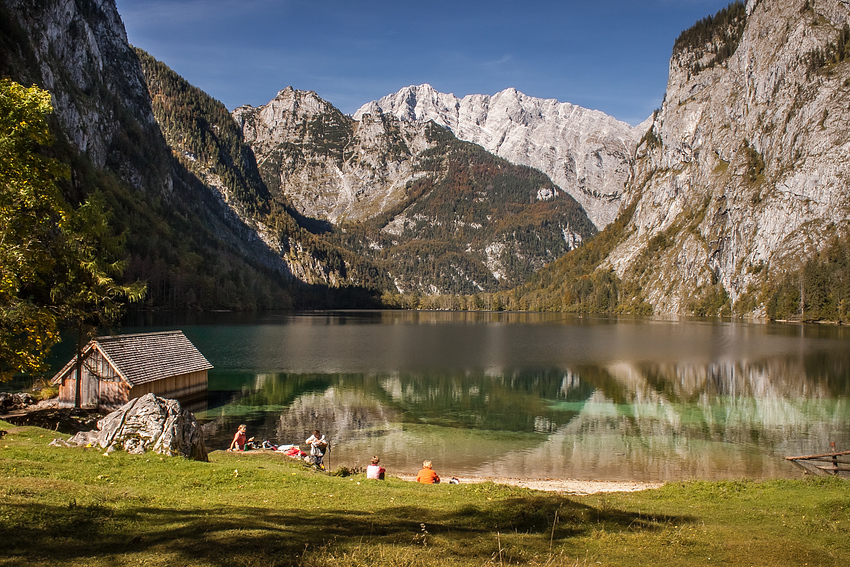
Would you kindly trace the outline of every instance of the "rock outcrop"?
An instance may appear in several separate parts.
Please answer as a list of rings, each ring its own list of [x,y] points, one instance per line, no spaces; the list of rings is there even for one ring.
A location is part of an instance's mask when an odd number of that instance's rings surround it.
[[[785,0],[751,0],[722,29],[709,27],[710,35],[683,34],[672,56],[665,101],[638,149],[634,178],[623,198],[624,209],[634,207],[626,236],[604,263],[641,293],[658,314],[694,313],[696,305],[711,303],[733,307],[736,313],[764,316],[765,306],[759,302],[759,291],[773,277],[799,268],[832,238],[850,230],[850,109],[850,61],[837,57],[836,50],[850,17],[848,4],[839,0],[789,2]]]
[[[414,168],[417,156],[431,146],[425,134],[424,125],[403,128],[399,121],[387,116],[376,115],[358,123],[312,92],[294,90],[288,86],[267,104],[260,107],[242,106],[233,111],[233,116],[242,129],[245,141],[252,146],[262,176],[271,190],[286,194],[301,214],[335,223],[345,221],[356,222],[371,218],[398,204],[406,196],[405,185],[417,177]]]
[[[130,402],[98,421],[98,430],[78,434],[66,442],[71,445],[81,445],[96,444],[110,452],[116,450],[123,450],[133,454],[140,454],[148,451],[169,456],[181,456],[194,460],[204,461],[208,460],[202,432],[193,414],[184,408],[175,400],[159,398],[153,394],[147,394]]]
[[[0,413],[5,413],[11,411],[19,410],[27,408],[36,404],[35,401],[29,393],[12,393],[0,392]]]
[[[548,175],[557,185],[580,203],[596,226],[601,229],[613,220],[619,208],[621,195],[631,175],[632,158],[635,147],[647,128],[647,124],[633,127],[601,112],[554,100],[531,97],[511,88],[491,96],[476,94],[459,98],[451,94],[440,93],[428,84],[403,88],[398,92],[366,104],[353,115],[360,121],[367,115],[390,114],[403,121],[417,123],[432,121],[452,131],[459,139],[479,144],[490,152],[517,164],[533,167]]]

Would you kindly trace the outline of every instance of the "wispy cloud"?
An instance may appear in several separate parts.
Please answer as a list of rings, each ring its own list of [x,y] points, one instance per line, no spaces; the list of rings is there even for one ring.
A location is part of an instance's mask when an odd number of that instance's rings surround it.
[[[491,70],[502,67],[512,62],[514,58],[509,54],[504,54],[500,59],[488,61],[484,62],[484,67]]]

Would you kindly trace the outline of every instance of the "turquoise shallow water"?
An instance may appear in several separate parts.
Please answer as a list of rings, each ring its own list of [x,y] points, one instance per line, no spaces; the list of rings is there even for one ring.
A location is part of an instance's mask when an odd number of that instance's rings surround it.
[[[850,335],[845,328],[713,321],[583,317],[549,314],[483,313],[356,312],[296,314],[222,314],[139,323],[123,332],[181,328],[213,364],[207,409],[196,413],[205,424],[208,448],[226,448],[239,422],[248,423],[249,435],[283,444],[302,442],[317,426],[331,438],[330,466],[363,466],[377,453],[390,472],[415,472],[427,457],[442,475],[474,475],[543,478],[646,480],[795,477],[800,474],[783,456],[826,451],[833,440],[839,448],[850,448]]]

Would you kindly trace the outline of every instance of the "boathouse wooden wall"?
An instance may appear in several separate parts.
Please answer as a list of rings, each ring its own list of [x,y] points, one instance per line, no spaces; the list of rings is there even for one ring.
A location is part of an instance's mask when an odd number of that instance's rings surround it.
[[[81,398],[81,407],[88,408],[116,409],[134,398],[140,397],[148,393],[153,393],[160,397],[177,399],[190,398],[206,391],[208,384],[208,371],[199,371],[170,377],[131,387],[122,380],[100,353],[96,351],[84,365]],[[76,389],[75,371],[72,367],[62,384],[60,384],[59,403],[63,406],[74,406]],[[97,373],[91,372],[91,367],[97,367]],[[97,360],[88,362],[97,355]]]
[[[151,393],[161,397],[189,401],[205,395],[208,383],[208,369],[213,368],[180,331],[173,331],[109,337],[101,337],[92,340],[83,352],[81,406],[87,408],[116,409],[132,399]],[[53,382],[59,385],[59,405],[66,407],[75,405],[76,385],[76,369],[72,359],[54,378]]]
[[[153,393],[158,396],[168,398],[187,398],[200,393],[206,391],[208,384],[208,374],[206,370],[173,376],[152,382],[138,385],[131,388],[129,393],[130,399],[142,396],[148,393]]]
[[[121,406],[130,399],[128,395],[130,388],[99,350],[95,349],[84,360],[82,368],[81,407],[88,408],[104,407],[113,409]],[[76,390],[76,369],[73,365],[64,375],[60,382],[59,401],[60,406],[73,406],[75,402]]]

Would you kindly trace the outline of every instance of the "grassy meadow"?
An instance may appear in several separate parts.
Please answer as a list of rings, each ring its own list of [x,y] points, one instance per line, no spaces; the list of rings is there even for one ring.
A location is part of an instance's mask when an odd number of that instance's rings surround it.
[[[585,496],[567,496],[493,484],[419,485],[390,477],[387,481],[367,481],[362,473],[343,477],[310,470],[298,461],[276,454],[211,453],[209,464],[155,455],[110,454],[91,448],[56,448],[48,446],[56,433],[35,427],[17,427],[0,421],[0,429],[8,431],[0,446],[0,566],[52,565],[375,566],[527,565],[531,566],[660,565],[783,565],[842,566],[850,563],[850,482],[832,478],[810,478],[797,481],[741,481],[673,483],[652,491]]]

